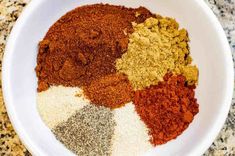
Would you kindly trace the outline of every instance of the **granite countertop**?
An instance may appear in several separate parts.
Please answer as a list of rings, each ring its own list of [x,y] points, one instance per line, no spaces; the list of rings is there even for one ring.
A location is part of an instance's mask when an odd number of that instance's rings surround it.
[[[15,155],[19,156],[24,155],[30,155],[30,154],[21,143],[18,137],[14,131],[12,126],[7,115],[6,111],[2,97],[2,93],[1,84],[0,85],[0,155],[6,155],[8,156]],[[217,138],[208,150],[203,154],[206,156],[235,156],[235,96],[233,96],[233,100],[228,117],[224,126]],[[22,10],[30,0],[0,0],[0,67],[2,64],[2,58],[7,38],[11,30],[11,29]],[[233,53],[233,58],[235,58],[235,0],[205,0],[210,7],[216,15],[220,21],[225,31],[230,45]]]

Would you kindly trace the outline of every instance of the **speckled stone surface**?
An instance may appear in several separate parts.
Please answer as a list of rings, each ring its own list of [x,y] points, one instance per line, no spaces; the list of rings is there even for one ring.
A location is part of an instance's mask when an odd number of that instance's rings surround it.
[[[0,156],[12,156],[31,155],[24,147],[21,143],[18,137],[14,131],[12,127],[6,112],[2,97],[1,84],[0,87]],[[204,156],[235,156],[235,94],[233,100],[229,115],[224,126],[219,135],[209,149],[205,152]],[[11,30],[11,29],[20,13],[25,6],[30,0],[0,0],[0,67],[2,64],[2,56],[4,51],[6,40]],[[212,9],[220,21],[225,31],[230,44],[232,51],[234,57],[235,55],[235,0],[205,0]]]
[[[29,153],[21,143],[12,126],[7,115],[5,107],[3,102],[1,84],[0,87],[0,156],[17,156],[30,155]],[[0,0],[0,66],[2,66],[2,57],[5,46],[6,40],[16,19],[17,19],[22,9],[26,4],[29,1],[23,0]],[[1,70],[0,73],[1,75]]]
[[[213,156],[235,156],[235,94],[234,92],[232,103],[228,117],[224,126],[216,140],[214,142],[204,155]],[[229,43],[230,44],[233,56],[233,60],[234,62],[235,54],[235,0],[205,0],[216,15],[221,23],[226,33]]]

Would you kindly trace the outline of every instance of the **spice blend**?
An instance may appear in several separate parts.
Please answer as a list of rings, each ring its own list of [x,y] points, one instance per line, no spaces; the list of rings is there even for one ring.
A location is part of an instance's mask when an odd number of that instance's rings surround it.
[[[37,103],[39,113],[46,124],[52,131],[57,139],[75,154],[83,156],[120,156],[133,156],[142,155],[148,150],[160,144],[164,144],[180,135],[190,124],[199,110],[194,91],[197,85],[199,72],[196,66],[191,64],[192,60],[188,43],[189,39],[187,31],[179,28],[179,24],[172,18],[155,15],[143,6],[135,9],[105,4],[96,4],[79,7],[69,12],[59,19],[49,30],[44,38],[39,44],[36,71],[38,79],[38,88]]]

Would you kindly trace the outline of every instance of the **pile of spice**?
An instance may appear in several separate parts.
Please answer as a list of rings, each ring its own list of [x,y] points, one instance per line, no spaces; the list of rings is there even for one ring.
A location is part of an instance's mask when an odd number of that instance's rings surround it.
[[[188,42],[189,41],[187,33],[185,29],[179,29],[178,23],[174,19],[168,18],[163,18],[159,16],[156,18],[151,18],[147,19],[144,23],[137,24],[133,23],[134,28],[134,32],[130,36],[127,52],[121,56],[123,57],[117,60],[116,66],[119,72],[125,73],[130,81],[135,90],[143,89],[152,85],[156,85],[159,81],[163,81],[164,75],[170,72],[178,74],[182,74],[186,77],[188,84],[193,84],[197,82],[198,75],[198,71],[196,67],[190,65],[192,59],[189,55]]]
[[[148,133],[148,129],[144,122],[140,119],[140,117],[135,110],[135,105],[131,102],[127,104],[124,107],[117,109],[114,110],[114,120],[116,121],[116,125],[113,138],[112,152],[111,156],[137,156],[144,155],[144,153],[154,147],[153,146],[149,141],[151,137]]]
[[[132,101],[133,95],[133,89],[126,76],[121,74],[112,74],[107,76],[106,76],[96,80],[92,81],[90,85],[84,88],[85,95],[89,98],[92,103],[105,106],[113,109],[116,108],[120,107],[129,102]]]
[[[53,86],[47,90],[43,92],[38,93],[37,98],[37,107],[41,117],[48,127],[52,129],[53,128],[57,125],[63,122],[67,121],[67,119],[77,111],[83,108],[84,106],[89,105],[89,101],[85,99],[81,96],[77,96],[78,94],[82,95],[83,93],[81,89],[73,87]]]
[[[76,87],[78,86],[89,85],[91,81],[96,80],[104,76],[111,74],[116,73],[115,63],[116,59],[121,57],[123,53],[125,53],[127,49],[129,39],[128,34],[133,32],[132,22],[140,23],[145,21],[145,20],[153,15],[150,11],[142,7],[135,9],[118,6],[97,4],[98,5],[91,5],[80,7],[68,13],[62,17],[50,28],[43,40],[39,45],[39,51],[37,59],[37,64],[36,71],[38,79],[38,92],[48,89],[52,85],[59,85]],[[135,16],[137,12],[139,16]]]
[[[77,112],[73,115],[65,122],[60,124],[53,129],[53,131],[58,140],[59,140],[66,146],[76,153],[78,155],[94,156],[101,155],[110,155],[111,151],[111,145],[112,137],[114,130],[115,123],[113,119],[113,114],[109,108],[102,107],[100,106],[98,107],[91,105],[86,106],[81,110]]]
[[[179,28],[179,24],[172,18],[155,15],[143,6],[135,9],[105,4],[95,4],[76,8],[63,16],[51,27],[44,38],[39,44],[36,71],[38,79],[38,87],[37,102],[39,114],[58,140],[77,155],[124,156],[134,156],[141,155],[157,145],[166,143],[183,133],[192,121],[199,110],[197,100],[195,96],[195,89],[198,83],[198,68],[193,64],[188,43],[189,39],[187,31]]]
[[[152,137],[151,142],[155,145],[166,143],[168,141],[174,139],[184,131],[189,125],[192,121],[194,116],[198,113],[198,105],[196,100],[194,97],[194,90],[195,86],[187,86],[185,83],[186,80],[184,76],[180,75],[176,76],[172,76],[171,74],[167,74],[164,78],[164,81],[159,83],[158,85],[152,86],[143,90],[136,91],[134,101],[136,108],[136,110],[149,129],[149,132]]]

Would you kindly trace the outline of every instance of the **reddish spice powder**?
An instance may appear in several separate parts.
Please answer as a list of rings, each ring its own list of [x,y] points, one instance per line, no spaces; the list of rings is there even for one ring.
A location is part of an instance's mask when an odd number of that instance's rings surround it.
[[[50,28],[45,37],[39,44],[39,51],[37,59],[37,64],[36,71],[38,79],[38,90],[39,92],[47,89],[51,85],[77,86],[88,85],[92,81],[116,72],[115,65],[115,60],[120,57],[126,52],[128,44],[128,34],[133,33],[132,22],[140,23],[144,21],[149,17],[154,16],[150,11],[143,7],[135,9],[118,6],[98,4],[92,5],[79,7],[63,16]],[[136,17],[137,11],[139,15]]]
[[[184,131],[189,125],[192,121],[194,117],[198,112],[198,106],[197,101],[194,97],[194,92],[195,86],[186,86],[185,81],[185,77],[180,75],[181,76],[174,76],[167,74],[164,78],[164,82],[160,82],[158,85],[152,86],[144,90],[137,91],[135,92],[134,103],[136,107],[136,110],[149,129],[149,132],[152,137],[150,141],[154,145],[163,144],[172,139],[174,139]]]
[[[112,109],[120,107],[129,102],[132,101],[133,95],[133,90],[130,83],[126,76],[125,76],[121,74],[111,74],[96,80],[92,81],[90,85],[83,88],[85,96],[89,98],[92,103],[100,106],[100,105],[111,108]]]

